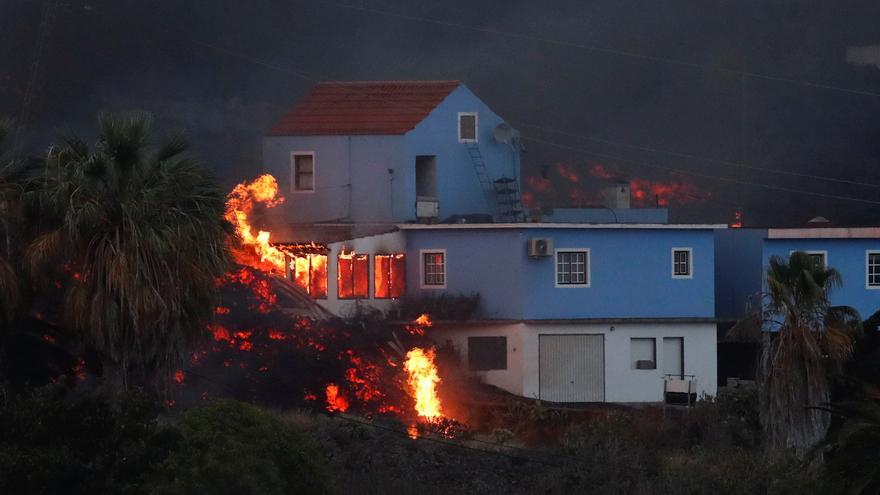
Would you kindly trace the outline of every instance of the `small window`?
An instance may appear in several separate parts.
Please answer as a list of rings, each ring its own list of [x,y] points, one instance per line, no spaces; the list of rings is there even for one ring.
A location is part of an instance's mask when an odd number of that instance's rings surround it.
[[[672,274],[673,278],[692,278],[692,248],[673,248],[672,253]]]
[[[468,364],[470,370],[507,370],[507,338],[502,336],[500,337],[468,337]]]
[[[295,192],[311,192],[315,190],[314,183],[314,153],[293,153],[292,164],[292,190]]]
[[[338,271],[337,275],[338,283],[338,299],[364,299],[369,297],[369,254],[344,253],[340,253],[338,257]]]
[[[301,288],[313,298],[318,299],[323,299],[327,298],[327,282],[328,278],[327,269],[328,256],[324,254],[304,254],[294,256],[291,264],[294,280]]]
[[[825,252],[807,252],[811,260],[818,265],[822,267],[827,267],[827,257]]]
[[[445,288],[446,282],[445,251],[422,251],[422,286],[426,288]]]
[[[478,117],[477,113],[465,113],[463,112],[458,114],[458,136],[459,142],[477,142],[477,133]]]
[[[590,282],[589,279],[589,250],[556,250],[556,287],[588,287]]]
[[[869,251],[867,254],[867,288],[880,288],[880,251]]]
[[[631,338],[631,355],[632,369],[645,370],[656,369],[656,340],[653,338]]]
[[[375,255],[374,260],[374,273],[375,297],[379,299],[395,298],[399,298],[403,296],[405,287],[405,255],[401,253],[389,255]]]

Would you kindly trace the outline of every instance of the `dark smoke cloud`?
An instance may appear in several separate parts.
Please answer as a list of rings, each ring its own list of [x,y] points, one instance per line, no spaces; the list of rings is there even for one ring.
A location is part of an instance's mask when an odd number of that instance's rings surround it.
[[[260,168],[259,135],[318,79],[378,79],[459,78],[528,136],[607,156],[603,157],[529,141],[523,175],[540,175],[541,169],[562,161],[588,169],[599,162],[629,176],[669,182],[672,168],[696,173],[688,179],[712,195],[709,201],[672,208],[675,221],[728,221],[736,205],[745,208],[747,224],[799,224],[819,214],[843,224],[877,223],[877,206],[787,193],[704,177],[709,176],[879,201],[880,190],[726,166],[704,158],[745,162],[762,167],[880,184],[880,98],[757,79],[742,80],[738,75],[466,30],[307,1],[68,0],[60,3],[57,25],[49,37],[40,90],[35,96],[27,143],[31,152],[39,151],[66,129],[89,136],[98,110],[141,109],[153,111],[164,131],[186,130],[196,151],[228,184],[250,176]],[[348,0],[354,5],[513,33],[521,33],[713,66],[747,69],[752,72],[880,93],[880,68],[848,65],[844,57],[847,45],[880,44],[876,26],[880,5],[873,1],[821,2],[817,0],[721,0],[716,2],[607,0],[413,2],[398,0]],[[0,6],[0,114],[17,116],[28,76],[42,3],[35,0],[5,0]],[[643,151],[632,146],[688,153],[686,157]],[[604,140],[587,140],[549,132],[548,128]],[[243,54],[261,63],[231,56],[226,50]]]

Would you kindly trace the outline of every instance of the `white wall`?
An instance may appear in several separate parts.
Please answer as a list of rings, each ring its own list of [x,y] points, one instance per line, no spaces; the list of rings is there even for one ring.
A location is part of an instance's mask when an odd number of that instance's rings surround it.
[[[684,374],[696,376],[698,396],[715,395],[717,391],[717,356],[716,325],[712,323],[682,323],[548,324],[531,323],[527,324],[485,325],[476,326],[466,325],[429,330],[429,335],[440,344],[450,339],[467,365],[467,337],[472,336],[506,336],[508,340],[508,369],[477,372],[487,383],[524,397],[538,398],[539,388],[539,334],[600,334],[604,336],[605,354],[605,401],[618,403],[659,402],[663,401],[663,337],[684,337]],[[634,337],[656,338],[656,369],[648,370],[632,369],[629,340]]]
[[[322,306],[337,315],[345,317],[355,314],[357,304],[368,306],[384,311],[390,309],[395,303],[395,299],[375,299],[374,272],[374,254],[384,254],[401,253],[405,252],[405,239],[400,231],[343,241],[329,244],[328,263],[328,298],[316,301]],[[347,252],[353,251],[370,255],[369,266],[369,278],[370,290],[368,299],[353,300],[349,299],[338,299],[338,256],[343,249]]]
[[[485,382],[517,395],[523,395],[523,354],[522,336],[525,330],[525,324],[506,324],[471,326],[439,327],[428,329],[428,335],[441,346],[448,341],[452,343],[461,359],[463,366],[467,367],[467,337],[490,336],[507,336],[507,370],[496,370],[474,371],[475,375],[480,376]]]

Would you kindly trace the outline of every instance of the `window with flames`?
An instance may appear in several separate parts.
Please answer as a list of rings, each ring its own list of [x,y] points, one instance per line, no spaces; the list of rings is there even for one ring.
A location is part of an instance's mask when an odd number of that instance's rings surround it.
[[[403,296],[405,289],[405,255],[401,253],[396,254],[380,255],[375,256],[374,276],[375,288],[375,297],[380,299],[395,298],[399,298]]]
[[[369,254],[341,253],[338,257],[338,299],[364,299],[369,297]]]
[[[323,254],[301,254],[293,257],[292,265],[294,281],[314,299],[323,299],[327,298],[327,281],[328,277],[327,266],[327,255]]]

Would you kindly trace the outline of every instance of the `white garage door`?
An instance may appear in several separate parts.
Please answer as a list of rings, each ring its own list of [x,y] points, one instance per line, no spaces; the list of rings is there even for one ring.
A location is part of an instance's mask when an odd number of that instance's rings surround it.
[[[539,335],[539,399],[555,402],[604,402],[604,339],[603,335]]]

